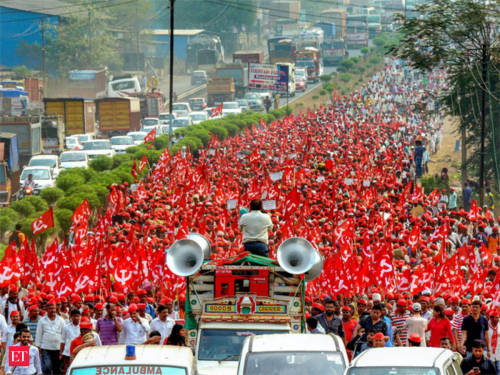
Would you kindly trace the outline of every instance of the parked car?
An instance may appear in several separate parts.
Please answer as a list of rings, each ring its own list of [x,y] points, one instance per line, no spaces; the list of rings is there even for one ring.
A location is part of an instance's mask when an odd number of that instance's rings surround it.
[[[142,119],[141,121],[141,125],[143,128],[146,127],[150,127],[160,125],[160,121],[159,118],[145,117],[147,118]]]
[[[55,155],[35,155],[37,156],[32,156],[28,164],[29,167],[46,166],[52,168],[53,173],[54,177],[57,177],[59,173],[60,168],[59,161],[59,156]]]
[[[84,142],[83,143],[83,149],[87,154],[89,159],[91,160],[99,155],[104,155],[109,157],[113,157],[115,155],[115,151],[112,149],[111,144],[109,140],[100,139]]]
[[[176,118],[173,122],[173,126],[172,127],[174,130],[180,128],[186,127],[192,124],[191,118],[189,117],[178,117],[180,118]]]
[[[94,139],[94,135],[90,133],[86,134],[80,134],[72,135],[71,137],[77,138],[80,143],[82,143],[86,141],[89,141]]]
[[[195,112],[191,112],[189,115],[193,124],[197,124],[203,121],[209,120],[208,119],[208,114],[204,111],[199,111]]]
[[[144,139],[148,133],[141,131],[137,132],[129,132],[125,135],[132,137],[134,144],[135,145],[139,145],[144,143]]]
[[[167,125],[169,124],[170,118],[170,113],[169,113],[163,112],[165,113],[160,113],[158,118],[160,122],[160,124]],[[175,114],[173,114],[172,115],[175,119]]]
[[[223,117],[224,116],[231,114],[240,114],[242,111],[237,102],[223,102],[222,113]]]
[[[249,105],[248,100],[244,99],[237,99],[236,101],[243,112],[250,110],[250,109]]]
[[[297,81],[297,78],[302,78],[307,82],[308,77],[307,72],[307,70],[302,68],[296,68],[295,71],[295,78]]]
[[[82,146],[77,137],[66,137],[65,140],[65,148],[71,150],[81,150],[82,148]]]
[[[84,168],[88,168],[88,156],[86,152],[82,151],[67,151],[60,154],[60,163],[61,169],[80,168],[78,167]]]
[[[20,176],[20,182],[21,188],[24,188],[24,183],[28,178],[31,173],[33,176],[33,180],[36,185],[36,189],[40,190],[47,187],[55,187],[55,179],[52,172],[52,168],[45,166],[35,166],[37,167],[25,166]]]
[[[263,99],[261,99],[260,95],[256,93],[246,93],[244,99],[248,100],[248,105],[251,110],[256,111],[264,111],[265,109],[263,102]]]
[[[206,84],[208,81],[208,77],[206,71],[202,70],[195,70],[191,75],[191,85],[199,85]]]
[[[301,77],[296,77],[296,81],[295,83],[296,87],[296,91],[306,91],[307,87],[307,81],[305,78]]]
[[[117,153],[125,153],[125,150],[129,147],[133,146],[134,145],[134,141],[132,137],[128,136],[115,136],[110,138],[111,146],[113,150]]]
[[[191,111],[191,109],[189,103],[183,102],[179,103],[173,103],[172,108],[172,113],[176,115],[176,117],[184,116],[188,116]]]
[[[387,374],[396,375],[410,374],[415,375],[442,375],[447,374],[462,375],[459,358],[457,354],[447,349],[426,347],[391,347],[389,348],[373,348],[364,351],[352,360],[350,365],[345,374],[348,375],[383,375]]]
[[[202,111],[207,105],[207,104],[204,98],[193,98],[189,100],[189,104],[192,111]]]

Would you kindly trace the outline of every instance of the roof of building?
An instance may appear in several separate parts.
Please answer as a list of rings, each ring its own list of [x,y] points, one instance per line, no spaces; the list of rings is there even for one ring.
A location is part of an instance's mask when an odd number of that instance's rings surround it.
[[[63,15],[67,15],[72,14],[76,12],[83,11],[81,7],[75,4],[71,4],[57,0],[2,0],[0,3],[0,8],[6,8],[15,9],[21,11],[42,14],[58,16]]]
[[[205,30],[203,29],[175,29],[174,32],[174,36],[193,36],[201,33]],[[154,29],[147,32],[153,35],[168,35],[170,34],[170,30],[168,29]]]

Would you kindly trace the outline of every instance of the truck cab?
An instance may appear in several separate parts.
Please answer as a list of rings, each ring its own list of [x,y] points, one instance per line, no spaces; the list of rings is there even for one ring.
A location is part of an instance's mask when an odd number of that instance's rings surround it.
[[[20,187],[19,180],[20,173],[19,162],[19,158],[17,144],[17,138],[16,134],[3,132],[0,132],[0,206],[8,206],[11,200],[18,195]]]
[[[44,153],[53,154],[58,154],[64,151],[65,128],[64,123],[62,116],[43,116],[41,119],[42,145],[43,151]]]
[[[198,370],[201,375],[214,375],[218,374],[236,375],[242,346],[246,337],[266,334],[305,333],[305,311],[304,306],[305,282],[314,279],[322,270],[322,260],[316,249],[306,239],[294,238],[284,241],[278,250],[278,260],[268,258],[246,253],[229,259],[207,260],[210,254],[210,245],[204,237],[193,232],[187,238],[176,241],[167,252],[167,265],[174,274],[187,277],[187,285],[184,328],[188,331],[188,345],[195,350]]]

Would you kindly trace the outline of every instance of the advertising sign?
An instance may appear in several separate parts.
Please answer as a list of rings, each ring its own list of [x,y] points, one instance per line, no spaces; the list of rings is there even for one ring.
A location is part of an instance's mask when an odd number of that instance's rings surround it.
[[[250,64],[249,69],[249,89],[256,89],[275,90],[277,82],[279,78],[279,71],[275,65],[267,64]]]

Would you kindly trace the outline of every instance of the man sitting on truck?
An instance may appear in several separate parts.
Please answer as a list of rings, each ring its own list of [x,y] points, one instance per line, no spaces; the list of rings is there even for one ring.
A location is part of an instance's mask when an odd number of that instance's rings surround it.
[[[242,215],[238,222],[243,235],[242,241],[244,246],[245,251],[262,256],[269,257],[268,240],[268,231],[273,228],[273,224],[269,215],[263,212],[262,211],[262,200],[258,199],[253,199],[250,204],[250,212]]]

